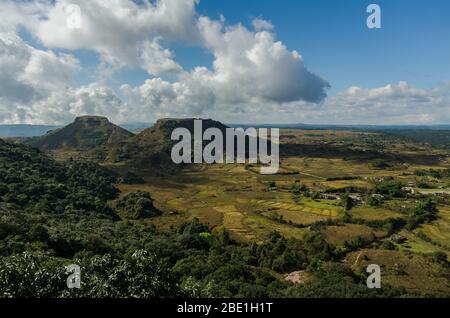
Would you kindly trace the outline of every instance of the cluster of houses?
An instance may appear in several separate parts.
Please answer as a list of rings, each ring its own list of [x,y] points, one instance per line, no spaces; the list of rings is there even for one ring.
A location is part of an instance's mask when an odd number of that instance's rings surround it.
[[[341,200],[341,198],[340,194],[338,194],[322,192],[319,197],[320,199],[327,200],[333,200],[331,201],[337,200]],[[348,196],[356,203],[359,204],[365,204],[365,200],[364,199],[361,195],[357,194],[352,194]]]

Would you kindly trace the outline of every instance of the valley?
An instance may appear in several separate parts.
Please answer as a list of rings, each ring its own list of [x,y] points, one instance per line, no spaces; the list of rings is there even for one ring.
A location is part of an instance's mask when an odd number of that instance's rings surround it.
[[[267,271],[274,280],[286,287],[283,296],[304,295],[308,284],[316,284],[322,270],[334,276],[332,268],[340,266],[358,281],[357,286],[363,285],[365,266],[374,263],[380,265],[386,283],[393,288],[425,296],[450,295],[448,259],[450,255],[450,203],[449,152],[444,149],[379,132],[323,130],[282,129],[280,136],[280,169],[276,175],[260,175],[260,166],[255,164],[200,164],[176,165],[170,162],[170,131],[178,125],[191,128],[191,120],[164,120],[136,135],[117,128],[104,119],[93,121],[86,117],[75,121],[88,123],[75,128],[67,140],[66,128],[24,142],[45,151],[60,164],[75,164],[79,161],[97,165],[110,172],[117,194],[106,197],[104,203],[123,228],[118,233],[137,227],[163,233],[174,233],[190,224],[204,224],[200,234],[218,241],[224,235],[235,244],[256,252],[272,242],[287,242],[286,252],[271,250],[274,259],[269,262],[245,263],[244,268],[252,264],[257,271]],[[184,259],[166,254],[175,270],[190,258],[188,250]],[[288,278],[300,270],[306,278],[300,283],[287,283]],[[96,235],[101,242],[111,235],[103,234],[103,230],[76,235]],[[303,251],[313,248],[310,241],[320,240],[320,248],[311,255]],[[136,232],[126,239],[136,242],[146,239]],[[189,270],[183,269],[182,281],[197,275]],[[11,208],[10,198],[3,195],[4,208]],[[210,120],[206,126],[220,125],[221,130],[226,126]],[[306,253],[303,259],[288,254]],[[209,278],[204,281],[198,277],[199,285],[211,282]],[[154,243],[146,243],[145,247],[155,249]],[[96,248],[94,254],[104,254]],[[219,295],[228,295],[223,290]],[[95,135],[95,142],[89,141]]]
[[[433,169],[449,169],[450,165],[447,152],[427,146],[372,133],[358,133],[342,131],[320,131],[282,130],[281,138],[290,144],[337,145],[346,150],[361,149],[365,152],[375,149],[384,149],[380,157],[389,158],[386,166],[380,165],[380,159],[354,158],[349,159],[333,154],[327,156],[285,155],[282,159],[280,174],[268,176],[262,175],[250,165],[192,165],[182,170],[175,176],[156,177],[144,171],[132,170],[145,179],[146,185],[124,185],[119,187],[123,193],[141,190],[150,192],[158,207],[165,213],[161,216],[144,221],[161,228],[171,228],[195,217],[216,231],[227,229],[233,239],[245,242],[263,242],[271,231],[275,231],[288,238],[300,239],[309,231],[319,231],[330,244],[351,250],[348,245],[357,240],[364,247],[379,254],[374,260],[387,267],[390,259],[382,253],[383,247],[393,242],[394,250],[389,250],[389,254],[409,255],[422,258],[424,262],[438,252],[450,256],[449,218],[450,202],[448,196],[449,183],[438,179],[427,180],[435,183],[436,189],[420,189],[421,180],[416,171]],[[424,197],[437,195],[439,218],[412,230],[399,230],[390,228],[389,223],[393,220],[408,221],[409,209]],[[402,184],[405,194],[400,198],[385,196],[383,204],[375,204],[368,202],[376,190],[377,181],[391,179]],[[411,276],[404,285],[399,278],[388,279],[392,284],[418,290],[422,288],[429,290],[434,283],[445,289],[449,281],[430,281],[430,284],[415,285]],[[353,220],[343,220],[346,213],[339,196],[346,192],[355,198],[356,204],[348,212]],[[400,244],[392,241],[397,232],[404,240]],[[411,269],[410,276],[417,270],[413,262],[405,261]],[[300,186],[309,190],[295,191]],[[374,138],[370,143],[366,138]]]

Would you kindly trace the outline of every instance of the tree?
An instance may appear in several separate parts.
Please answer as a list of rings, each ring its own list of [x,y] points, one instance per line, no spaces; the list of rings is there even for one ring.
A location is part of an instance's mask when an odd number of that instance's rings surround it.
[[[416,207],[411,210],[408,218],[407,225],[407,229],[413,229],[419,225],[419,224],[431,222],[437,218],[438,212],[437,206],[435,202],[431,198],[427,198],[427,199],[419,201],[416,206]]]
[[[153,204],[153,200],[148,192],[139,191],[133,192],[127,194],[123,197],[118,200],[115,205],[116,210],[123,213],[127,217],[133,219],[142,219],[157,216],[163,214],[159,210],[155,208]]]
[[[343,206],[345,211],[349,211],[353,208],[354,204],[354,202],[353,200],[348,193],[345,193],[341,195],[341,202]]]
[[[369,206],[378,207],[382,205],[384,201],[382,197],[382,196],[377,195],[373,195],[369,197],[367,202]]]

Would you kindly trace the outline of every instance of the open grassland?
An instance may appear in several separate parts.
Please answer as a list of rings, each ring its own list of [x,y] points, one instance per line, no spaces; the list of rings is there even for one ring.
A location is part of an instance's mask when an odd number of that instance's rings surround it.
[[[326,240],[330,243],[336,245],[341,245],[350,240],[359,237],[367,241],[371,241],[374,238],[380,238],[385,236],[386,232],[380,230],[376,231],[368,226],[356,224],[347,224],[340,226],[329,226],[325,228],[322,232]]]
[[[438,205],[439,212],[439,216],[438,220],[431,222],[433,223],[423,225],[420,229],[433,243],[438,245],[438,246],[443,248],[450,252],[450,206]]]
[[[418,236],[412,232],[404,230],[400,232],[400,235],[406,238],[406,242],[401,244],[396,244],[396,246],[400,251],[411,252],[416,254],[427,255],[432,255],[437,252],[443,252],[450,256],[450,253],[435,245],[431,243],[426,241]]]
[[[450,276],[449,268],[433,260],[429,257],[415,254],[406,254],[398,251],[394,251],[367,249],[353,252],[348,255],[347,261],[353,270],[363,272],[369,264],[378,264],[381,268],[382,282],[388,283],[394,286],[401,286],[412,291],[440,291],[444,295],[448,295],[450,291]]]
[[[215,228],[226,227],[236,239],[247,241],[253,240],[258,241],[262,240],[271,232],[275,230],[288,237],[301,237],[306,230],[292,224],[306,226],[316,222],[336,218],[343,213],[342,207],[337,206],[337,202],[324,200],[316,201],[306,198],[295,201],[291,193],[284,191],[268,191],[266,181],[261,181],[260,176],[238,165],[214,165],[210,166],[198,166],[172,178],[160,179],[141,171],[140,175],[146,178],[146,184],[132,185],[119,185],[123,195],[134,191],[141,190],[150,192],[155,200],[155,205],[163,211],[164,215],[146,221],[154,224],[159,227],[167,228],[195,217]],[[279,222],[278,215],[286,222]]]
[[[407,219],[409,211],[415,208],[418,201],[413,198],[389,198],[378,207],[370,206],[365,193],[374,189],[377,181],[390,177],[405,184],[416,184],[420,181],[426,181],[435,187],[445,189],[446,181],[419,178],[415,171],[450,167],[448,159],[435,164],[424,161],[402,163],[396,162],[388,167],[380,168],[375,166],[373,160],[363,160],[332,155],[298,155],[281,157],[281,169],[277,175],[261,175],[258,165],[193,165],[174,175],[159,175],[150,170],[135,170],[130,171],[145,179],[145,184],[129,185],[119,185],[122,195],[139,190],[149,191],[155,201],[155,206],[164,212],[161,216],[139,221],[154,225],[159,228],[167,229],[194,218],[208,224],[215,231],[226,228],[234,240],[261,243],[271,232],[276,231],[288,238],[302,238],[308,232],[319,232],[327,242],[339,248],[345,246],[350,251],[342,261],[358,272],[364,272],[368,264],[379,264],[382,269],[382,282],[419,292],[442,292],[444,296],[450,293],[450,275],[448,267],[434,259],[437,252],[444,253],[450,258],[450,207],[440,203],[438,219],[430,223],[421,225],[413,231],[401,230],[398,234],[406,240],[401,243],[394,243],[395,250],[380,249],[381,242],[394,242],[384,227],[371,227],[374,221],[386,222],[390,219]],[[344,132],[322,131],[290,131],[291,135],[300,134],[286,138],[280,142],[304,142],[312,145],[329,144],[347,147],[350,142],[353,148],[361,148],[376,135]],[[415,152],[424,155],[436,152],[422,146],[412,145],[406,142],[397,144],[388,139],[383,145],[384,151],[399,151],[413,157]],[[351,208],[349,216],[365,224],[344,223],[346,214],[339,198],[340,194],[347,191],[363,200]],[[305,186],[310,193],[327,193],[329,195],[314,197],[292,191],[295,185]],[[113,166],[119,172],[129,171],[127,166]],[[412,186],[418,194],[421,189]],[[374,149],[378,150],[376,145],[368,145]],[[436,189],[425,190],[431,193]]]
[[[405,217],[404,214],[381,207],[373,207],[365,205],[359,206],[353,208],[351,212],[353,217],[370,221],[374,221],[385,220],[391,218],[398,218]]]
[[[429,144],[420,142],[420,138],[409,138],[402,134],[397,134],[378,132],[351,131],[341,130],[313,130],[291,129],[282,129],[280,139],[281,143],[288,144],[321,145],[329,145],[343,147],[347,147],[355,149],[361,149],[366,151],[373,150],[397,153],[410,153],[414,154],[423,153],[431,153],[439,154],[446,151],[445,149],[432,148]],[[423,135],[428,132],[423,131],[418,133],[413,130],[409,132],[416,137]],[[448,135],[448,131],[434,132],[441,138]]]
[[[343,216],[344,212],[339,200],[313,199],[291,193],[291,186],[297,183],[307,186],[312,191],[339,191],[343,189],[373,189],[377,180],[388,177],[392,177],[404,183],[417,182],[416,170],[425,170],[438,167],[447,168],[450,162],[443,160],[437,165],[426,162],[410,162],[403,164],[396,163],[389,167],[376,168],[371,160],[350,159],[341,154],[305,155],[301,153],[297,155],[282,156],[280,173],[275,175],[260,175],[258,165],[193,165],[174,175],[159,176],[150,170],[130,169],[136,174],[144,178],[146,184],[132,185],[120,185],[123,194],[141,189],[151,193],[157,207],[163,211],[164,215],[143,221],[165,229],[196,217],[216,229],[227,228],[235,239],[246,241],[261,241],[271,232],[275,230],[288,237],[301,237],[310,225],[320,221],[334,220]],[[439,151],[403,141],[379,138],[379,134],[358,132],[330,131],[283,130],[281,144],[289,144],[318,145],[347,147],[382,150],[386,152],[394,150],[411,156],[415,153],[422,155],[432,154],[440,155]],[[382,207],[373,207],[366,204],[360,204],[352,208],[351,214],[354,218],[369,221],[381,221],[393,218],[405,218],[407,210],[415,205],[414,200],[388,200]],[[329,242],[339,244],[358,236],[365,237],[372,234],[376,237],[382,237],[383,233],[375,233],[373,229],[364,225],[347,224],[339,227],[326,226],[323,232]],[[434,242],[443,245],[450,244],[448,208],[441,208],[441,217],[435,222],[423,226],[419,229]],[[440,251],[443,248],[423,240],[413,233],[407,232],[409,248],[398,247],[418,253]],[[116,165],[112,167],[118,171],[129,171],[129,167]],[[275,189],[270,189],[269,184],[276,184]]]
[[[412,232],[410,231],[402,230],[400,233],[407,241],[401,244],[396,244],[397,248],[402,251],[406,251],[426,255],[432,255],[437,252],[445,253],[450,259],[450,210],[448,206],[438,205],[439,215],[438,219],[430,223],[421,225],[421,226]]]
[[[267,192],[265,185],[259,182],[255,174],[246,170],[243,166],[235,165],[215,165],[211,166],[200,166],[185,172],[172,178],[159,179],[141,172],[140,175],[146,178],[146,184],[140,185],[120,185],[122,195],[129,192],[141,190],[150,192],[155,200],[155,205],[164,212],[163,216],[145,221],[167,229],[172,225],[177,225],[187,220],[195,217],[215,228],[226,227],[235,239],[246,241],[261,241],[271,232],[275,230],[288,237],[301,237],[305,230],[280,223],[264,216],[263,212],[269,210],[272,204],[284,204],[288,206],[288,202],[277,202],[277,197],[275,193]],[[323,210],[312,211],[320,215]],[[315,213],[303,212],[309,214],[314,218]],[[261,198],[272,199],[261,202]]]
[[[392,168],[381,169],[373,167],[372,163],[353,160],[347,160],[340,158],[321,158],[299,157],[290,157],[282,160],[282,164],[292,170],[300,171],[296,177],[306,184],[314,184],[322,186],[325,188],[339,188],[351,186],[358,187],[373,188],[373,181],[371,180],[384,177],[394,177],[403,182],[415,182],[418,178],[413,174],[417,170],[427,170],[437,167],[433,165],[423,165],[419,164],[403,165],[398,167]],[[352,180],[343,180],[349,177],[356,178]],[[441,166],[446,168],[446,165]]]

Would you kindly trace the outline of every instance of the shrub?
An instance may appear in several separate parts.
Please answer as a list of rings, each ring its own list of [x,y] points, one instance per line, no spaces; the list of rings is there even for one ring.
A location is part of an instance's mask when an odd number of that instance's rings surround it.
[[[152,198],[148,192],[138,191],[136,192],[132,192],[127,194],[123,197],[117,200],[115,206],[116,210],[123,213],[127,218],[134,219],[141,219],[148,218],[156,216],[161,215],[161,211],[160,211],[154,207]]]

